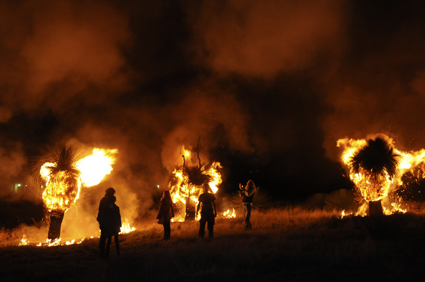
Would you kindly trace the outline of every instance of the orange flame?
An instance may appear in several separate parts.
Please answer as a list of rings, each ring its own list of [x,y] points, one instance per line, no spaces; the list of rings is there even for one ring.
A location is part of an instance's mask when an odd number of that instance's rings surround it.
[[[185,218],[185,212],[186,201],[189,197],[189,203],[193,208],[197,205],[199,196],[203,193],[202,188],[191,183],[190,184],[188,175],[184,173],[184,168],[180,167],[182,168],[176,169],[172,172],[174,176],[176,181],[174,185],[169,184],[170,189],[170,193],[173,203],[180,208],[180,210],[184,213],[176,214],[172,221],[174,222],[176,221],[183,222]],[[217,169],[222,168],[219,162],[213,162],[208,170],[204,171],[203,174],[211,176],[211,181],[208,183],[214,195],[218,190],[218,185],[222,183],[221,173]],[[185,159],[189,159],[191,155],[191,152],[183,147],[182,149]]]
[[[62,239],[60,238],[54,240],[48,239],[47,238],[45,243],[40,242],[34,246],[43,247],[61,246],[79,244],[88,239],[92,239],[96,236],[91,236],[90,238],[73,239],[69,241],[62,243]],[[132,232],[136,230],[136,228],[135,227],[131,227],[129,220],[125,217],[123,222],[122,225],[121,232],[118,234],[127,234]],[[18,244],[18,246],[29,246],[30,242],[26,235],[24,234],[22,239],[21,240]]]
[[[128,219],[126,218],[124,218],[124,220],[122,224],[121,231],[119,234],[125,234],[135,231],[136,229],[135,227],[131,227]]]
[[[403,174],[424,163],[425,159],[425,149],[415,152],[406,152],[400,151],[394,148],[395,153],[400,156],[396,171],[396,175],[392,178],[385,171],[384,175],[377,176],[373,176],[369,173],[360,169],[359,173],[355,173],[350,170],[349,173],[349,177],[359,191],[366,202],[384,200],[388,200],[389,193],[395,191],[402,183],[401,179]],[[348,167],[350,167],[350,161],[355,154],[364,147],[368,142],[364,139],[355,140],[346,138],[337,140],[337,147],[344,146],[344,150],[341,157],[342,162]],[[406,209],[401,209],[400,198],[387,207],[383,207],[384,214],[388,215],[394,213],[395,211],[406,212]],[[357,215],[366,215],[366,203],[360,207],[356,214]],[[394,141],[389,137],[387,140],[390,145],[394,147]]]
[[[111,150],[107,150],[95,148],[92,154],[76,162],[75,166],[80,172],[80,176],[77,180],[71,173],[65,171],[61,171],[53,175],[51,174],[49,168],[57,165],[54,163],[46,163],[41,167],[40,172],[41,176],[46,182],[46,187],[42,196],[44,202],[49,211],[67,211],[70,207],[79,197],[81,186],[90,187],[96,185],[101,182],[103,178],[111,172],[115,159],[113,155],[117,153],[117,149]]]

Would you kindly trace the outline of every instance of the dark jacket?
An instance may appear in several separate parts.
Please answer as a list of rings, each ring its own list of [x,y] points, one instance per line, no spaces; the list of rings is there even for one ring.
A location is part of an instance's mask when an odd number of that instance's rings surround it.
[[[122,224],[120,212],[120,210],[118,206],[112,203],[107,206],[107,207],[100,209],[98,215],[97,219],[99,223],[100,227],[101,230],[106,228],[107,229],[113,230],[114,232],[118,233]]]

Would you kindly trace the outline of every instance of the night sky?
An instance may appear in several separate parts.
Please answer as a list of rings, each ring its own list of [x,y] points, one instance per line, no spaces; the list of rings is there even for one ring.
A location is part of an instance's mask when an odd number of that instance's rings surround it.
[[[170,172],[182,162],[180,147],[195,148],[199,137],[203,162],[218,161],[222,164],[223,182],[220,192],[222,196],[234,193],[238,185],[251,179],[277,200],[303,199],[314,193],[327,193],[352,186],[343,176],[344,172],[339,161],[341,149],[336,147],[336,140],[346,137],[358,139],[374,133],[384,133],[395,139],[397,149],[408,151],[425,147],[425,134],[422,127],[425,116],[425,1],[276,1],[104,1],[85,0],[35,1],[1,1],[0,9],[0,196],[8,196],[10,184],[26,177],[29,160],[49,143],[60,142],[84,148],[100,147],[119,150],[117,163],[111,176],[101,189],[113,186],[135,196],[139,205],[149,207],[159,185],[164,189],[168,184]]]

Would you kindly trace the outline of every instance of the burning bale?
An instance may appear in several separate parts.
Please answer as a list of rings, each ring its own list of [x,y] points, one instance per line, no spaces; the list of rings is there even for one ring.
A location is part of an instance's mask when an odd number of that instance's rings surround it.
[[[66,211],[71,207],[79,197],[80,190],[82,185],[88,187],[96,185],[108,174],[112,171],[112,165],[115,161],[114,155],[118,150],[110,150],[94,149],[92,155],[81,158],[73,147],[60,146],[46,153],[39,159],[34,167],[40,168],[39,173],[32,173],[35,178],[45,183],[45,187],[42,198],[50,220],[48,239],[52,240],[56,240],[60,238],[61,225]]]
[[[350,180],[354,183],[357,190],[366,203],[358,209],[356,215],[372,215],[392,214],[397,211],[406,212],[400,208],[402,200],[395,193],[403,183],[402,178],[405,173],[410,173],[423,165],[425,160],[425,150],[407,153],[397,150],[394,146],[393,140],[384,134],[379,134],[372,138],[356,140],[346,138],[338,140],[337,147],[344,146],[344,150],[341,157],[342,161],[347,168]],[[383,205],[384,202],[388,204]]]

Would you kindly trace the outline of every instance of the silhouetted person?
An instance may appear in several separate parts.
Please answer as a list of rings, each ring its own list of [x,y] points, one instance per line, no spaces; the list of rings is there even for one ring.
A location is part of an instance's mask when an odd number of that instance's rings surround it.
[[[249,180],[244,188],[241,184],[239,184],[240,194],[241,195],[243,199],[242,199],[244,206],[244,229],[247,230],[251,230],[252,228],[250,221],[252,207],[252,203],[254,195],[256,191],[256,187],[253,181]]]
[[[106,256],[109,256],[109,252],[112,236],[114,236],[117,253],[119,256],[119,245],[118,234],[122,225],[119,207],[115,204],[116,198],[114,195],[115,191],[113,188],[108,188],[105,195],[100,202],[99,209],[98,217],[97,219],[99,223],[101,231],[99,246],[100,254],[102,257],[105,256],[105,242],[107,238],[106,252]]]
[[[216,209],[215,200],[215,196],[209,192],[209,184],[203,184],[203,194],[199,195],[198,204],[196,209],[196,213],[198,213],[201,207],[201,215],[200,222],[199,237],[203,238],[205,234],[205,226],[208,221],[208,226],[209,238],[213,237],[213,230],[215,218],[217,214]]]
[[[173,205],[169,191],[164,191],[160,203],[160,205],[157,217],[158,220],[162,218],[163,218],[164,236],[164,240],[168,240],[170,237],[171,229],[170,224],[171,220],[174,216],[174,212]]]

